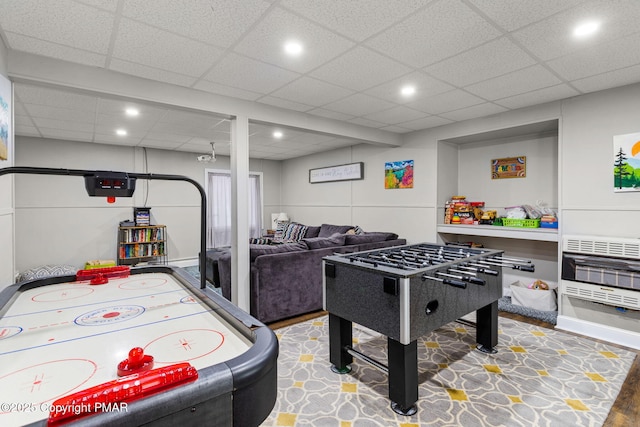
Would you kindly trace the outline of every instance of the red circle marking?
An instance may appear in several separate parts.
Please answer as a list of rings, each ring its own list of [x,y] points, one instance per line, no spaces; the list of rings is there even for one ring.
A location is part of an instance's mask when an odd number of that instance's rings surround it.
[[[122,313],[118,312],[108,312],[110,313],[106,313],[101,317],[106,318],[113,318],[118,316]]]

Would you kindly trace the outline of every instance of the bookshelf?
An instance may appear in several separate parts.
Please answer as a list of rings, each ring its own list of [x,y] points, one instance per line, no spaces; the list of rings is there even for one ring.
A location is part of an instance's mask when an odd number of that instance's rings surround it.
[[[149,225],[145,226],[120,226],[118,229],[118,265],[136,265],[140,263],[157,264],[167,264],[166,239],[167,239],[166,226],[162,225]]]

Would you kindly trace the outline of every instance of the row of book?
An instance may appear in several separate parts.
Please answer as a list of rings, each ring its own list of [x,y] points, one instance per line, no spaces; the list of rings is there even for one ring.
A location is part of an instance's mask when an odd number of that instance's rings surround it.
[[[156,228],[142,228],[122,229],[122,242],[128,243],[133,242],[145,242],[160,241],[165,240],[165,228],[161,227]]]
[[[123,259],[128,258],[148,257],[161,256],[166,256],[165,250],[165,246],[164,242],[157,242],[153,243],[140,243],[126,244],[121,246],[120,251],[119,258]]]

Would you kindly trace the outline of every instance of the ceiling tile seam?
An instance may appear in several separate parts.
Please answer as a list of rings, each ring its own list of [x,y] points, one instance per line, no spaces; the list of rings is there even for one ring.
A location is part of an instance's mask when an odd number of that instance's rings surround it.
[[[569,6],[562,10],[521,27],[511,31],[508,31],[495,21],[483,11],[467,0],[462,0],[466,5],[488,22],[496,29],[501,32],[507,39],[532,58],[536,62],[561,81],[580,93],[584,93],[573,86],[568,80],[564,78],[549,66],[548,66],[547,62],[541,59],[527,48],[514,37],[513,33],[546,20],[559,14],[564,13],[568,10],[577,8],[579,6]],[[493,78],[500,77],[510,73],[506,73],[502,75],[493,77]],[[480,83],[479,81],[472,84]]]
[[[100,7],[98,4],[90,3],[85,2],[76,0],[70,0],[73,2],[88,8],[96,9],[102,12],[107,12],[113,14],[115,10],[112,10],[105,8]],[[118,3],[122,3],[123,0],[118,0]],[[118,6],[116,6],[116,10],[118,10]]]
[[[199,83],[203,81],[207,82],[209,81],[204,78],[231,53],[245,57],[253,60],[257,59],[236,52],[235,49],[248,35],[252,33],[257,25],[263,21],[263,19],[271,13],[272,9],[276,8],[275,2],[268,6],[262,14],[258,17],[255,20],[245,31],[236,38],[235,42],[230,45],[223,48],[219,46],[214,47],[220,47],[223,52],[212,64],[209,68],[204,71],[189,87],[194,88]],[[258,61],[272,66],[274,64],[269,64],[262,61]],[[212,83],[221,84],[216,82]],[[286,71],[292,71],[291,69]],[[236,89],[242,89],[241,87]]]
[[[43,135],[32,116],[27,107],[27,104],[22,101],[19,96],[15,95],[14,95],[17,101],[16,104],[22,104],[26,114],[26,116],[29,121],[36,130],[40,136],[41,137],[43,137]]]
[[[118,0],[115,13],[113,15],[113,24],[105,59],[104,66],[105,70],[110,68],[114,50],[116,40],[119,32],[121,19],[122,18],[123,0]]]
[[[89,53],[95,55],[101,56],[106,58],[106,53],[103,53],[83,48],[72,46],[69,45],[42,39],[11,31],[7,31],[6,34],[15,34],[27,39],[34,40],[51,45],[60,46],[69,49],[77,50],[77,51]],[[24,51],[17,50],[11,47],[8,42],[6,43],[7,49],[17,52],[22,52]],[[42,56],[44,55],[33,53],[35,55]]]

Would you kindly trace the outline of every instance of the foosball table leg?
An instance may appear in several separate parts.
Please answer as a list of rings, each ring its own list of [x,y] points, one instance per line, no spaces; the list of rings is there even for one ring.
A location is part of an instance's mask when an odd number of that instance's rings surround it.
[[[391,402],[391,407],[397,414],[408,416],[414,415],[417,411],[416,403],[418,399],[418,371],[417,348],[417,341],[413,341],[406,345],[404,345],[392,338],[388,338],[388,373],[389,395]]]
[[[349,354],[347,350],[352,344],[352,322],[346,320],[336,315],[329,313],[329,338],[331,371],[342,374],[352,371],[350,365],[353,361],[353,357]]]
[[[498,342],[498,302],[497,300],[481,308],[476,311],[476,335],[477,349],[485,353],[497,353],[496,347]]]

